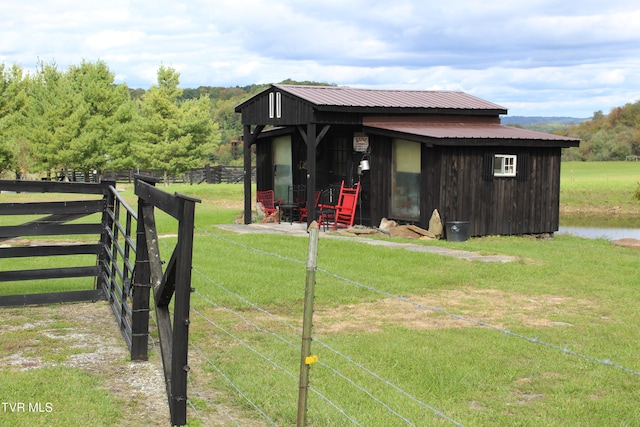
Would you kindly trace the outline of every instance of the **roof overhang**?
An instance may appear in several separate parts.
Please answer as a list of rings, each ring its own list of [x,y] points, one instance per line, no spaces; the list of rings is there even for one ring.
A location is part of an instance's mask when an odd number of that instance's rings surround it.
[[[408,122],[404,120],[394,120],[388,117],[382,120],[370,119],[365,117],[363,121],[363,132],[416,141],[431,145],[507,145],[546,147],[558,147],[563,148],[579,146],[580,140],[573,138],[496,124],[462,123],[440,123]]]

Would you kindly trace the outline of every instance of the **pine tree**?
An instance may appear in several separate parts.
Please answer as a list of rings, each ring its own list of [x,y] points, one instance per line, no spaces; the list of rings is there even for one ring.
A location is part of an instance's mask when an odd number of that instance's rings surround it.
[[[202,96],[198,99],[178,100],[183,91],[178,88],[179,74],[172,68],[161,66],[158,72],[158,83],[148,90],[140,103],[141,121],[140,141],[137,146],[140,157],[141,167],[164,172],[165,182],[168,175],[175,175],[196,167],[201,167],[220,141],[220,136],[217,126],[213,125],[209,115],[209,98]]]

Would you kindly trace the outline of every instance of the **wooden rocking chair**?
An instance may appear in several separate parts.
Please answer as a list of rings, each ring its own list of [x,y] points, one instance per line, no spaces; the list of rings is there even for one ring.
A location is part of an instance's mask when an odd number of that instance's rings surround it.
[[[274,223],[279,223],[279,217],[278,219],[279,209],[277,204],[281,203],[282,199],[275,200],[274,191],[272,190],[267,190],[263,191],[256,191],[257,205],[258,203],[257,209],[262,211],[265,215],[265,217],[262,221],[262,223],[266,223],[269,219],[273,219]]]
[[[344,181],[342,181],[339,195],[337,203],[332,210],[321,215],[319,224],[327,226],[332,223],[334,231],[338,228],[345,228],[352,227],[354,223],[360,189],[360,183],[358,182],[355,188],[345,187],[344,185]]]

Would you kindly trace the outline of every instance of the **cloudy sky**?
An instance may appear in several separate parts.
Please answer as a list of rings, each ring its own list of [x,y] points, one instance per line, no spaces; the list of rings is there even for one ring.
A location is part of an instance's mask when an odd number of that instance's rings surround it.
[[[628,0],[494,0],[489,2],[473,0],[319,0],[111,0],[100,2],[81,0],[2,0],[0,19],[0,63],[19,65],[33,71],[38,61],[57,64],[63,70],[82,61],[104,61],[120,81],[133,88],[148,88],[155,83],[157,69],[162,63],[181,72],[181,87],[216,86],[242,86],[257,83],[276,83],[286,79],[317,81],[353,87],[428,90],[460,90],[506,107],[510,115],[590,117],[598,109],[607,114],[611,108],[640,100],[640,3]]]

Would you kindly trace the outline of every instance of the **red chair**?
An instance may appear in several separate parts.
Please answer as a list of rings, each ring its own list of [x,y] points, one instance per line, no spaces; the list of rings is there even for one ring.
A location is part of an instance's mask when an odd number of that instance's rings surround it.
[[[325,205],[322,206],[324,212],[321,215],[319,222],[320,227],[323,223],[325,227],[330,224],[333,224],[333,229],[352,227],[354,223],[356,210],[360,191],[360,183],[358,182],[355,188],[345,187],[344,185],[344,181],[342,181],[338,198],[336,205],[332,207]]]
[[[309,209],[307,205],[306,201],[300,200],[296,201],[300,203],[299,210],[300,215],[299,220],[300,222],[304,222],[308,217],[308,213]],[[315,211],[315,210],[318,205],[320,197],[322,193],[321,191],[315,191],[315,201],[311,211]]]
[[[282,202],[282,199],[275,200],[274,191],[272,190],[267,190],[263,191],[256,191],[257,204],[259,204],[257,207],[258,210],[264,212],[265,217],[261,223],[266,223],[269,219],[273,219],[275,223],[279,223],[279,217],[278,219],[279,209],[277,204]]]

